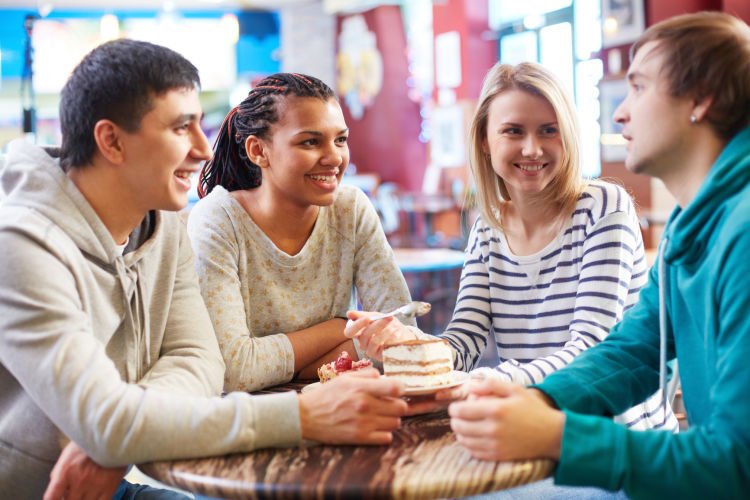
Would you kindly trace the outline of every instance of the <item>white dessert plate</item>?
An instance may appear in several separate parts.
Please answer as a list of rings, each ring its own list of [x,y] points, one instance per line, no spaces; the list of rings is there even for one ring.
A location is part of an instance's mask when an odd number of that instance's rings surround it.
[[[406,396],[416,396],[432,394],[442,390],[459,386],[469,379],[469,374],[466,372],[454,370],[451,374],[452,381],[450,383],[437,386],[425,387],[406,387],[404,394]]]
[[[405,389],[404,396],[415,396],[432,394],[444,389],[455,387],[462,384],[469,379],[469,374],[465,372],[454,370],[451,374],[452,382],[438,386],[424,387],[410,387]],[[300,392],[305,393],[314,390],[321,386],[321,382],[315,382],[304,386]]]

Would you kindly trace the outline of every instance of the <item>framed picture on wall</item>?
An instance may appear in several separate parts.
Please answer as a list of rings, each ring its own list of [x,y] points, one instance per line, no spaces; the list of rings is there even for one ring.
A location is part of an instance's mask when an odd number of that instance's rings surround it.
[[[602,18],[602,46],[606,48],[618,46],[634,42],[643,32],[645,28],[644,0],[602,0],[601,16]]]
[[[600,114],[601,136],[600,138],[602,155],[601,156],[603,162],[619,162],[624,161],[626,154],[626,142],[622,135],[622,126],[614,122],[614,112],[619,105],[626,97],[628,88],[626,79],[618,79],[616,80],[602,80],[599,85],[600,95]]]
[[[459,105],[438,106],[432,110],[431,119],[432,136],[431,141],[431,163],[438,167],[454,167],[464,165],[466,161],[465,150],[464,111]]]

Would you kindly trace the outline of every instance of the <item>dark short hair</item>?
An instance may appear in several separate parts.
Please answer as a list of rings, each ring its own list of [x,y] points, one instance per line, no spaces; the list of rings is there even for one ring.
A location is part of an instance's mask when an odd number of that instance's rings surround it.
[[[655,50],[663,56],[663,71],[667,78],[671,94],[676,97],[688,96],[698,99],[709,97],[713,100],[705,117],[720,137],[728,140],[750,124],[750,26],[735,17],[718,11],[704,11],[670,18],[650,27],[631,48],[631,59],[647,42],[658,42]]]
[[[295,73],[277,73],[265,78],[258,83],[241,103],[229,112],[220,129],[213,148],[215,153],[204,165],[199,178],[198,192],[200,197],[207,195],[217,184],[229,191],[259,187],[262,181],[261,169],[248,158],[245,148],[246,139],[252,135],[266,140],[270,129],[279,119],[279,104],[288,97],[313,98],[324,100],[335,99],[335,95],[332,89],[322,81],[312,76]]]
[[[59,109],[62,136],[61,163],[66,168],[81,167],[90,163],[97,148],[93,134],[95,125],[99,120],[108,119],[129,132],[137,131],[143,117],[153,106],[153,98],[173,89],[189,89],[201,87],[198,71],[192,63],[173,50],[147,42],[125,39],[120,39],[102,44],[87,54],[73,71],[62,91]]]

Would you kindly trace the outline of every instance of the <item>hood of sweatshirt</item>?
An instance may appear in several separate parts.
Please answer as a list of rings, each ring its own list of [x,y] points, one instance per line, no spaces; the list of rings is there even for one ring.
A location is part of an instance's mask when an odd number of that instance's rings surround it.
[[[157,215],[147,216],[139,227],[131,235],[130,241],[137,249],[124,255],[116,244],[111,234],[98,215],[62,168],[53,151],[38,147],[22,140],[9,143],[5,165],[0,172],[0,206],[3,210],[2,223],[22,228],[25,223],[22,210],[33,210],[50,221],[50,228],[57,227],[67,235],[81,252],[83,258],[93,265],[105,271],[122,290],[121,297],[127,333],[124,337],[104,339],[105,343],[115,342],[107,347],[117,351],[128,350],[127,359],[139,361],[129,362],[124,376],[131,381],[138,380],[142,375],[152,356],[149,345],[149,310],[145,305],[148,301],[149,290],[142,289],[142,280],[138,278],[140,271],[140,262],[153,244],[153,239],[148,237],[149,232],[158,230],[161,218]],[[14,215],[13,208],[21,208],[20,215]]]
[[[750,181],[750,126],[735,136],[722,151],[695,197],[684,209],[676,208],[670,218],[664,233],[670,243],[666,246],[664,257],[667,263],[694,262],[704,253],[710,235],[715,229],[715,222],[724,217],[723,211],[733,204],[726,203],[733,197],[740,196]]]
[[[61,167],[53,149],[47,150],[31,144],[24,140],[14,140],[8,146],[6,165],[0,172],[0,184],[2,205],[8,207],[15,206],[26,207],[42,214],[71,237],[88,259],[95,260],[101,265],[114,265],[117,258],[121,255],[110,232],[76,186],[67,176]]]

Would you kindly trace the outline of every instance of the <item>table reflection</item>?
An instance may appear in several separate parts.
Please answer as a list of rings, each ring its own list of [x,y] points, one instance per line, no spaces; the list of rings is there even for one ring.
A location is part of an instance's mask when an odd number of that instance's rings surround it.
[[[309,443],[293,448],[260,450],[256,452],[201,459],[158,462],[138,466],[142,471],[164,483],[204,495],[228,498],[400,498],[420,499],[458,497],[507,488],[541,479],[553,473],[553,462],[546,460],[511,462],[493,462],[474,459],[456,442],[447,412],[441,412],[404,418],[401,428],[394,433],[394,441],[388,446],[332,446]],[[301,384],[289,384],[280,388],[301,388]]]

